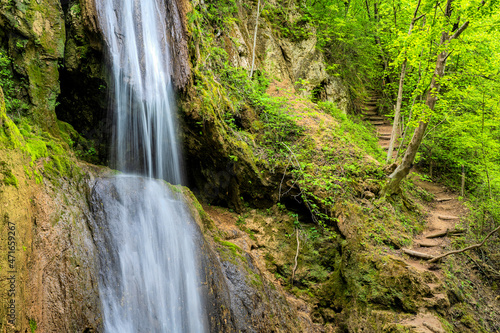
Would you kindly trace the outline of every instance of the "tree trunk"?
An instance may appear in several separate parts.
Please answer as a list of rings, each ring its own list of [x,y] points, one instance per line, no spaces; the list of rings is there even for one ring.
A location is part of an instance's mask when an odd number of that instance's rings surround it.
[[[252,63],[251,70],[249,74],[249,78],[252,78],[254,70],[256,47],[256,43],[258,27],[260,14],[260,5],[261,1],[259,0],[258,0],[258,4],[257,11],[255,28],[254,35],[253,46],[252,59]]]
[[[398,138],[398,130],[402,103],[404,82],[405,76],[406,74],[407,60],[406,56],[401,68],[400,81],[398,91],[397,101],[392,131],[387,156],[386,162],[389,163],[392,159],[394,145]],[[419,0],[409,27],[408,36],[410,36],[412,32],[415,22],[421,17],[417,18],[418,11],[422,0]]]
[[[398,192],[400,183],[409,173],[411,168],[412,168],[415,157],[423,138],[428,125],[428,120],[426,119],[419,122],[419,124],[415,131],[406,151],[401,163],[393,173],[388,177],[390,178],[389,182],[383,190],[381,195],[390,195]],[[434,110],[441,85],[439,81],[444,75],[446,63],[449,53],[446,49],[438,55],[435,69],[426,98],[426,106],[432,111]],[[469,21],[466,21],[462,26],[455,31],[451,37],[447,31],[443,31],[441,36],[440,45],[441,47],[453,39],[457,38],[469,25]],[[451,5],[454,0],[448,0],[445,15],[448,19],[451,15]]]

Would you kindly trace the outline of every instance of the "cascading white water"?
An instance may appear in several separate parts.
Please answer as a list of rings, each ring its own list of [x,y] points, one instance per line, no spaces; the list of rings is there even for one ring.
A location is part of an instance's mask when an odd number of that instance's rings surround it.
[[[201,300],[194,241],[193,223],[182,202],[161,182],[151,178],[165,179],[174,184],[180,183],[181,175],[175,131],[175,113],[164,2],[160,0],[96,0],[99,20],[108,48],[112,74],[111,104],[114,114],[113,166],[126,173],[142,174],[149,178],[128,175],[98,182],[94,189],[99,211],[106,223],[105,230],[99,231],[101,264],[100,283],[100,293],[103,304],[105,332],[205,332],[205,315]]]
[[[114,107],[114,147],[112,159],[117,169],[130,172],[139,172],[155,178],[166,179],[173,183],[180,183],[179,156],[175,133],[175,104],[171,76],[171,62],[169,51],[164,1],[156,0],[96,0],[99,20],[108,48],[112,70]]]

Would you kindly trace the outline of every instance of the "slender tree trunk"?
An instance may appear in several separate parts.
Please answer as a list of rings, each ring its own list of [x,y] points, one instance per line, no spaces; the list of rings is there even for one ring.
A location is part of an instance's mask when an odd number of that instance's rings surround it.
[[[461,167],[462,171],[461,188],[461,196],[464,197],[465,193],[465,168],[463,164]]]
[[[347,18],[351,2],[351,0],[346,0],[344,1],[345,9],[345,18]]]
[[[403,158],[402,162],[389,177],[389,182],[383,190],[381,195],[390,195],[398,192],[400,183],[409,173],[411,168],[412,168],[415,157],[423,138],[428,125],[428,120],[421,120],[415,131]],[[426,98],[426,106],[432,111],[434,110],[441,85],[439,81],[444,75],[446,63],[449,53],[446,49],[438,55],[435,69]],[[457,37],[469,26],[469,21],[466,21],[462,26],[455,31],[451,37],[447,31],[443,31],[441,36],[440,45],[441,47]],[[445,15],[448,19],[451,15],[451,5],[454,0],[448,0],[446,8]]]
[[[386,162],[389,163],[392,159],[394,145],[398,138],[398,132],[399,123],[401,116],[400,117],[403,95],[404,81],[406,73],[407,64],[407,60],[406,56],[401,68],[401,70],[397,100],[393,125],[387,156]],[[417,18],[418,11],[422,0],[419,0],[416,7],[414,14],[409,27],[408,36],[410,36],[412,32],[415,22],[420,18]]]
[[[255,28],[254,33],[253,47],[252,58],[252,63],[251,70],[249,74],[249,78],[252,78],[254,70],[255,58],[256,50],[255,52],[256,46],[256,42],[258,29],[260,13],[260,6],[261,2],[262,1],[258,0],[258,4],[257,11]]]
[[[397,100],[391,135],[389,146],[387,154],[386,163],[389,163],[392,159],[394,145],[397,140],[399,135],[398,136],[399,131],[398,130],[401,110],[403,91],[405,74],[406,74],[407,59],[405,59],[402,65],[399,84]]]
[[[482,113],[482,127],[481,131],[482,151],[482,157],[485,170],[487,178],[487,182],[489,193],[489,198],[492,199],[492,195],[491,188],[489,173],[488,168],[486,161],[485,155],[484,144],[484,132],[485,112],[484,91],[483,93]]]

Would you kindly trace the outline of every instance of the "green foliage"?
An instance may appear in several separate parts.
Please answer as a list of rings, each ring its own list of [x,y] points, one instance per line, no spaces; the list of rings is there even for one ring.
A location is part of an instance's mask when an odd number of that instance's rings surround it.
[[[71,6],[70,11],[72,15],[77,16],[81,13],[81,9],[79,3],[76,3]]]
[[[19,118],[21,115],[25,114],[29,107],[27,103],[26,103],[17,97],[20,95],[21,88],[18,82],[15,81],[13,72],[12,68],[13,68],[12,60],[0,49],[0,85],[3,89],[5,100],[6,110],[9,115]]]
[[[29,319],[29,325],[31,332],[32,333],[34,333],[35,332],[37,328],[37,324],[35,320],[33,319]]]
[[[331,75],[340,75],[350,86],[352,95],[356,98],[363,99],[365,86],[376,86],[382,77],[382,66],[379,62],[383,56],[382,51],[377,42],[379,32],[375,29],[376,19],[367,12],[365,6],[365,1],[350,0],[352,1],[308,0],[300,3],[300,8],[303,13],[303,19],[313,25],[317,41],[317,46],[324,54],[327,60],[327,67]]]
[[[281,37],[287,38],[295,42],[299,42],[312,37],[314,33],[313,26],[311,23],[311,16],[306,14],[301,10],[299,9],[300,15],[293,17],[290,13],[290,2],[288,2],[288,6],[284,1],[280,1],[276,7],[266,3],[266,4],[262,10],[262,18],[263,18],[270,22],[275,31],[281,32]]]
[[[235,0],[207,0],[204,5],[200,6],[202,15],[208,19],[213,27],[217,27],[224,30],[227,29],[234,20],[238,10],[237,4]]]
[[[383,158],[383,154],[376,138],[373,134],[373,127],[369,124],[355,117],[349,116],[345,114],[339,109],[338,109],[334,103],[328,102],[321,102],[317,104],[324,112],[334,117],[340,123],[339,133],[341,136],[343,141],[352,143],[356,145],[367,153],[381,162]]]

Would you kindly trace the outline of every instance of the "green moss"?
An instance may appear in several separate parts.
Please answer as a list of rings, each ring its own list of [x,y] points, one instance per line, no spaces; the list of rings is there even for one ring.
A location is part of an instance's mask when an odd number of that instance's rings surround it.
[[[220,237],[216,236],[215,235],[214,239],[216,242],[227,248],[232,252],[234,256],[242,256],[239,254],[243,251],[242,250],[240,247],[233,243],[226,241],[221,240]]]
[[[17,189],[19,184],[17,177],[12,173],[6,162],[0,162],[0,170],[3,175],[3,183],[6,185],[15,186]]]
[[[204,227],[208,230],[213,230],[215,226],[213,222],[206,212],[204,210],[202,206],[194,195],[188,188],[184,188],[184,195],[185,195],[190,199],[191,203],[190,207],[194,207],[200,217]]]
[[[26,142],[25,148],[30,157],[32,162],[33,162],[39,159],[39,158],[43,158],[48,156],[48,151],[46,143],[42,139],[38,138],[29,138]]]
[[[261,276],[255,273],[251,272],[249,275],[250,279],[250,282],[254,287],[258,288],[262,288],[263,286],[263,282]]]

